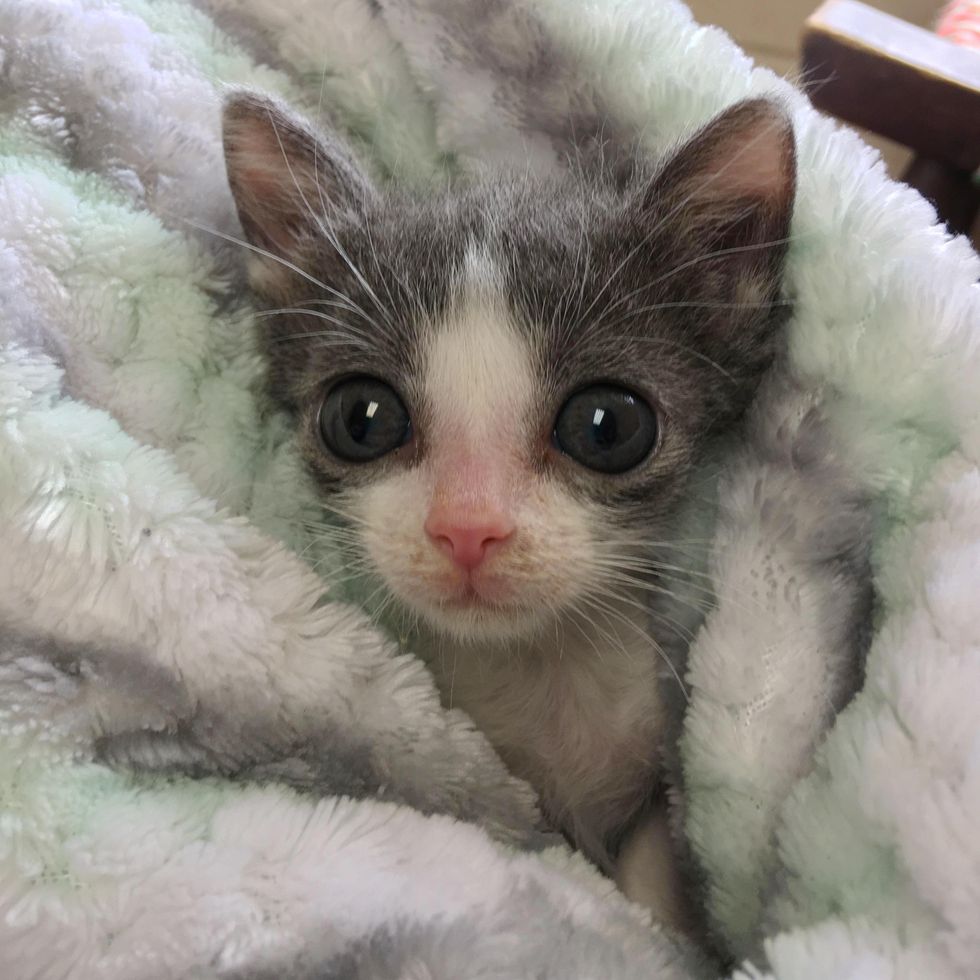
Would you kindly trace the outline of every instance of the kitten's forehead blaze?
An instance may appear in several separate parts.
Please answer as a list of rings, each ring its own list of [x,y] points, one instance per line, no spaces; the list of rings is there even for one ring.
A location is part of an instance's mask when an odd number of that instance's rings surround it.
[[[474,247],[467,252],[461,271],[457,299],[427,342],[423,352],[425,400],[429,414],[428,451],[440,483],[464,461],[482,458],[510,471],[518,465],[529,438],[529,424],[533,427],[535,391],[534,353],[525,334],[514,325],[497,269],[487,253]]]

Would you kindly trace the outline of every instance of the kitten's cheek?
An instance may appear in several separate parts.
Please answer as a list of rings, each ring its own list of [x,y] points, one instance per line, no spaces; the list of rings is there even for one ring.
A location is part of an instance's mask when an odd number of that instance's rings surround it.
[[[384,581],[393,594],[412,605],[444,602],[465,593],[467,585],[467,573],[449,559],[425,528],[431,508],[432,492],[422,481],[396,480],[373,487],[361,500],[357,509],[358,522],[362,528],[362,541],[369,563]]]

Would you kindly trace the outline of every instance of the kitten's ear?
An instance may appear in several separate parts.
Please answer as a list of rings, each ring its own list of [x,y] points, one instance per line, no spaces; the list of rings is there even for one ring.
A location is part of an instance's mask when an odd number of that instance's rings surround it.
[[[223,141],[228,180],[245,235],[254,246],[301,267],[311,255],[313,244],[331,235],[331,230],[350,220],[357,220],[374,191],[372,184],[337,138],[317,135],[273,99],[246,92],[230,95],[223,107]],[[265,281],[270,276],[289,274],[282,264],[256,254],[249,264],[254,280]]]
[[[779,270],[792,215],[796,183],[795,140],[791,120],[781,105],[763,98],[737,103],[717,117],[676,152],[657,175],[646,193],[651,215],[671,228],[678,226],[704,251],[728,253],[718,259],[726,264],[728,274],[764,274]]]

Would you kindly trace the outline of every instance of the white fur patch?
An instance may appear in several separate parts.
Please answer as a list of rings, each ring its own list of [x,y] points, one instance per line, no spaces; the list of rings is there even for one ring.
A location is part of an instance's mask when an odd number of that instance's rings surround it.
[[[514,326],[491,259],[482,251],[472,247],[465,260],[461,301],[434,338],[427,355],[425,389],[428,403],[433,414],[434,438],[445,441],[447,449],[463,445],[466,451],[503,448],[505,444],[525,441],[520,425],[534,406],[535,384],[531,347]]]

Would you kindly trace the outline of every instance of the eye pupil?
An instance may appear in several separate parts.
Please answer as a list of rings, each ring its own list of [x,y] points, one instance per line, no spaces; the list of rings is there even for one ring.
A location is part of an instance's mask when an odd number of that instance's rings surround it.
[[[351,407],[346,419],[347,429],[354,441],[360,443],[364,442],[371,426],[371,421],[377,410],[378,404],[375,400],[369,403],[363,400],[358,400]]]
[[[387,384],[375,378],[353,378],[341,382],[329,391],[321,406],[319,418],[320,433],[326,447],[337,457],[350,462],[367,462],[375,460],[405,444],[410,437],[411,428],[409,416],[396,392]]]
[[[607,451],[615,445],[617,434],[616,416],[610,410],[599,408],[594,412],[592,425],[594,442],[600,450]]]
[[[638,465],[655,449],[658,440],[659,428],[656,414],[644,400],[628,389],[613,384],[595,384],[573,394],[558,413],[554,432],[555,442],[564,453],[590,469],[607,473],[622,473]]]

